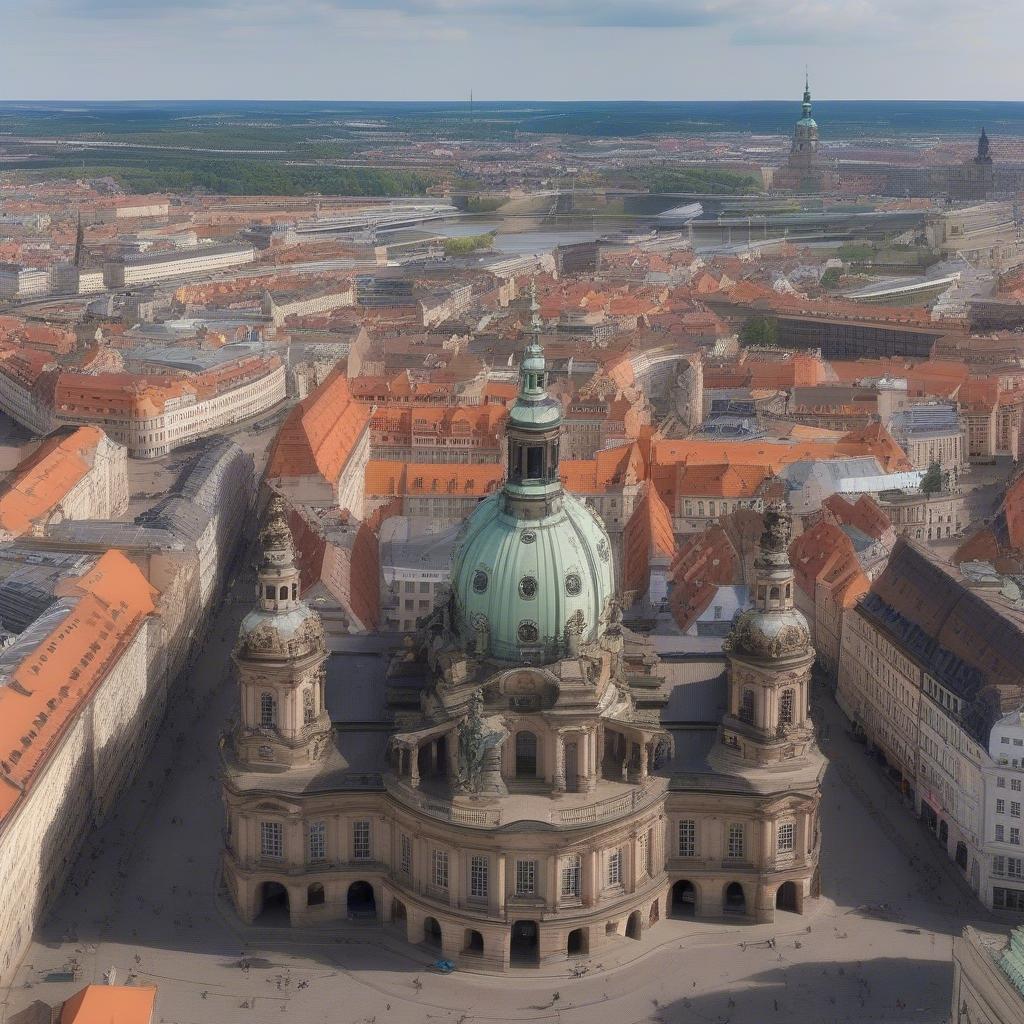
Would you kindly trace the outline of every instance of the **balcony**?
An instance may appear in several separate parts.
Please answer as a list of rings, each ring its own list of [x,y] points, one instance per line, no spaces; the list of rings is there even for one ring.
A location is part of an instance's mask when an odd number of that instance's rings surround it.
[[[512,793],[480,807],[454,802],[445,784],[438,784],[434,791],[430,780],[425,781],[423,788],[415,790],[404,783],[394,780],[387,783],[388,792],[400,803],[434,819],[475,828],[490,829],[520,821],[539,822],[557,828],[572,828],[611,821],[639,811],[651,805],[664,795],[665,780],[651,779],[642,787],[622,783],[600,782],[595,793],[565,793],[555,798],[547,793]],[[612,794],[595,800],[604,791]]]

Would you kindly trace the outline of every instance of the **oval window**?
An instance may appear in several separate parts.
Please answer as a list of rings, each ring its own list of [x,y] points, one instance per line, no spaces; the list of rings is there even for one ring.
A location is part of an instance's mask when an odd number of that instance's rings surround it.
[[[565,588],[567,593],[571,596],[576,596],[580,594],[582,590],[582,582],[579,575],[574,573],[567,575],[565,581]]]
[[[489,580],[486,572],[482,570],[478,570],[474,572],[472,580],[472,587],[474,592],[480,594],[486,592]]]
[[[536,624],[531,622],[521,622],[518,628],[518,636],[521,643],[528,644],[537,643],[539,636]]]
[[[521,596],[526,599],[531,599],[536,596],[538,588],[537,579],[531,576],[526,576],[521,579],[519,586],[519,591]]]

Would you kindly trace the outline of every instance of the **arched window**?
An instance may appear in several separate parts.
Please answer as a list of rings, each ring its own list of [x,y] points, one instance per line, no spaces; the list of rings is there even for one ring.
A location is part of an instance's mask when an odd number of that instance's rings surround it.
[[[288,600],[289,591],[287,585],[281,585],[279,592],[279,599],[284,600]]]
[[[292,583],[291,588],[291,596],[292,600],[296,600],[298,596],[297,591],[297,583]]]
[[[275,587],[272,585],[267,585],[265,588],[265,595],[267,600],[273,600],[275,595]]]
[[[517,777],[535,777],[537,770],[537,738],[534,733],[526,730],[517,733],[515,739],[515,773]]]
[[[314,721],[316,715],[313,691],[310,687],[303,691],[303,711],[304,723],[308,724]]]
[[[755,695],[752,689],[748,688],[743,691],[738,717],[744,722],[753,725],[755,713]]]
[[[783,725],[790,725],[793,723],[794,703],[794,691],[789,688],[783,690],[780,697],[779,714],[779,722]]]
[[[777,586],[771,586],[769,593],[769,599],[774,601],[780,599],[780,588]]]
[[[265,692],[260,695],[260,724],[264,727],[274,727],[276,724],[276,702],[272,693]]]

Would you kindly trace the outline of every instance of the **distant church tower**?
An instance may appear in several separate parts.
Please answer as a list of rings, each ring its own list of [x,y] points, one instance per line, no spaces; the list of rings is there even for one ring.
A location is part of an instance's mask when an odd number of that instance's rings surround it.
[[[809,78],[805,77],[805,87],[802,103],[802,116],[795,125],[793,142],[791,147],[790,166],[808,172],[812,171],[818,151],[819,141],[818,125],[812,116],[811,94],[809,87]]]
[[[809,78],[805,77],[805,86],[802,102],[802,115],[796,123],[790,153],[785,167],[781,168],[775,177],[775,184],[779,187],[798,192],[820,192],[832,186],[834,175],[823,166],[819,152],[819,131],[817,123],[813,117]]]
[[[258,572],[257,606],[243,619],[233,657],[237,670],[241,704],[241,719],[234,738],[236,756],[242,764],[301,766],[317,761],[328,747],[332,729],[324,698],[324,664],[327,654],[320,617],[299,599],[299,572],[295,564],[294,546],[282,499],[275,496],[270,505],[268,520],[261,533],[262,559]]]
[[[949,182],[948,191],[950,199],[955,201],[972,202],[989,198],[995,190],[993,159],[990,152],[990,143],[986,130],[982,128],[977,144],[976,155],[962,164],[949,168]]]

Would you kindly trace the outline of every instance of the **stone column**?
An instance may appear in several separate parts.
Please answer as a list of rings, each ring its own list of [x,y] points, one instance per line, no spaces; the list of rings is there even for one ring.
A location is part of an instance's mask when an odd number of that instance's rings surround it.
[[[762,823],[762,859],[759,867],[763,870],[767,870],[772,866],[774,861],[772,844],[773,830],[773,823],[771,819],[765,819]]]
[[[551,912],[558,909],[560,895],[560,879],[559,874],[560,864],[558,854],[553,854],[548,856],[547,867],[547,891],[545,895],[546,906]]]
[[[449,889],[450,905],[454,908],[461,908],[465,902],[466,880],[464,876],[468,861],[464,860],[459,850],[454,847],[449,847]]]
[[[640,761],[637,781],[642,785],[647,782],[648,774],[648,765],[650,753],[650,744],[646,741],[641,743],[640,748]]]
[[[623,847],[623,885],[626,893],[634,893],[636,886],[636,837],[632,835],[625,840]]]
[[[457,784],[459,776],[459,768],[458,735],[457,730],[451,730],[446,736],[446,750],[448,777],[450,783],[453,787]]]
[[[418,759],[419,749],[417,745],[410,748],[410,777],[409,781],[410,785],[413,789],[418,789],[420,784],[419,763]]]
[[[599,885],[598,874],[599,874],[598,853],[595,849],[585,852],[582,859],[582,898],[584,906],[591,907],[596,904]]]
[[[498,852],[493,861],[493,877],[489,879],[488,897],[489,903],[489,913],[503,918],[506,898],[506,854]]]
[[[429,751],[429,770],[431,775],[436,775],[438,766],[437,764],[438,760],[437,740],[430,740]]]
[[[582,733],[582,748],[585,753],[583,759],[585,767],[582,782],[582,791],[590,793],[596,789],[599,770],[599,758],[597,754],[597,733],[589,730]]]
[[[553,789],[555,793],[565,793],[566,787],[564,736],[560,731],[555,733],[554,740],[554,760],[552,778]]]

